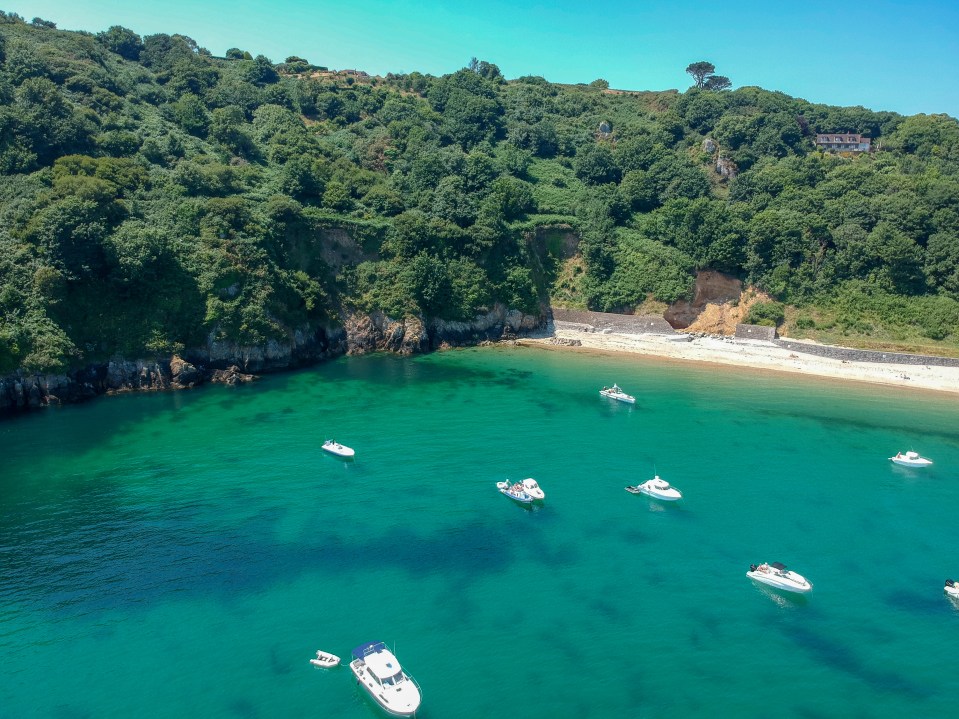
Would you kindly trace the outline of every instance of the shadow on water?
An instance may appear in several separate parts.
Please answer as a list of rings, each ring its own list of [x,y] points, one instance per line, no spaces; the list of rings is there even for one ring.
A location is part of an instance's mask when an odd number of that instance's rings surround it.
[[[845,644],[832,637],[811,629],[805,622],[793,621],[778,626],[784,635],[823,664],[861,680],[877,691],[891,692],[907,696],[913,699],[927,699],[937,693],[934,689],[910,680],[904,675],[885,669],[875,669],[868,667],[849,644]]]
[[[245,719],[254,719],[261,716],[255,704],[249,700],[240,698],[232,701],[228,703],[227,707],[231,715]]]
[[[279,676],[289,675],[292,671],[292,664],[290,658],[285,652],[281,653],[278,645],[272,645],[270,652],[270,665],[273,674]]]
[[[949,597],[942,590],[937,594],[934,589],[930,593],[924,592],[904,590],[899,590],[884,595],[883,600],[887,605],[897,610],[920,614],[935,614],[941,612],[943,607],[942,596]]]
[[[93,486],[70,502],[85,509],[40,520],[29,511],[7,516],[0,528],[0,545],[12,534],[20,537],[21,552],[0,554],[0,572],[5,578],[4,593],[40,595],[36,608],[62,613],[69,606],[77,617],[95,610],[143,608],[174,595],[218,595],[231,599],[307,572],[350,573],[379,572],[391,566],[416,577],[442,577],[452,585],[462,586],[506,570],[511,564],[533,558],[547,566],[561,567],[579,561],[576,545],[559,546],[544,540],[541,529],[513,514],[494,524],[479,518],[423,535],[404,525],[393,526],[377,536],[368,532],[355,533],[345,542],[342,527],[305,533],[299,541],[276,543],[276,529],[289,515],[285,509],[273,507],[258,512],[229,528],[207,524],[212,507],[206,502],[171,502],[161,508],[117,503],[117,493],[104,482]],[[34,528],[72,516],[53,533]],[[23,541],[24,536],[32,536],[28,547]],[[519,515],[531,516],[518,507]]]
[[[765,408],[758,408],[753,410],[755,414],[767,418],[771,421],[777,421],[783,419],[803,419],[815,422],[828,429],[841,429],[874,432],[901,433],[905,427],[902,422],[896,422],[880,421],[881,414],[874,415],[878,418],[874,420],[862,418],[839,417],[816,413],[809,411],[799,411],[795,412]],[[923,437],[933,437],[953,445],[959,446],[959,432],[948,430],[936,425],[930,425],[921,428]],[[910,432],[914,432],[916,428],[910,428]]]
[[[815,708],[804,706],[798,706],[793,708],[794,714],[802,719],[832,719],[836,714],[832,711],[824,712]],[[854,712],[847,708],[848,713],[844,715],[850,719],[857,717],[861,717],[865,718],[874,716],[872,708],[865,708]]]
[[[74,705],[61,704],[54,707],[52,715],[53,719],[93,719],[94,714],[86,710]]]

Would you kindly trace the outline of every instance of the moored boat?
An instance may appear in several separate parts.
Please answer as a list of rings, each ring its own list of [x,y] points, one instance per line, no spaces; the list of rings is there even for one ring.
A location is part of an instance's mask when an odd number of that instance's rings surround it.
[[[635,494],[644,494],[653,498],[665,501],[676,501],[682,499],[682,493],[677,489],[661,478],[656,474],[654,478],[636,486],[626,486],[626,491]]]
[[[915,467],[924,467],[933,464],[931,460],[921,457],[916,451],[908,451],[905,453],[898,452],[895,456],[888,458],[894,463],[902,466]]]
[[[518,482],[513,484],[507,481],[501,481],[496,484],[498,491],[517,502],[526,505],[531,504],[535,499],[524,490],[522,483]]]
[[[316,653],[316,657],[309,660],[311,664],[320,667],[327,668],[331,668],[339,665],[341,659],[336,655],[318,650]]]
[[[785,565],[779,562],[763,563],[759,565],[750,565],[750,570],[746,573],[749,578],[777,589],[790,592],[804,594],[812,590],[812,584],[801,575],[788,569]]]
[[[344,458],[354,458],[355,452],[353,449],[335,441],[336,440],[326,440],[322,446],[322,449],[334,455]]]
[[[602,396],[631,404],[635,404],[635,397],[632,396],[626,393],[616,384],[611,387],[605,387],[599,392]]]
[[[412,677],[405,673],[397,659],[383,642],[369,642],[354,649],[352,653],[353,658],[349,666],[357,682],[366,690],[379,706],[392,716],[409,717],[414,716],[421,703],[422,696],[420,687]]]

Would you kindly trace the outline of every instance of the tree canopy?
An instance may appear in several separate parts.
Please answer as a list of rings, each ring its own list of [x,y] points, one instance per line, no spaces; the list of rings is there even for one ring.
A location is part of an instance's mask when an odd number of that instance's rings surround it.
[[[715,74],[715,67],[712,63],[705,61],[700,61],[689,64],[686,69],[686,73],[693,77],[696,88],[716,91],[728,89],[732,85],[728,77]]]

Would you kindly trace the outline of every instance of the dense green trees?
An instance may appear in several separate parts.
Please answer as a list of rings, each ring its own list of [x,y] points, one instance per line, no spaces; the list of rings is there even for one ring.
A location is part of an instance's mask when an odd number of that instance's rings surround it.
[[[57,369],[118,353],[137,356],[199,346],[209,337],[256,344],[312,323],[333,323],[350,308],[465,320],[500,302],[535,314],[561,281],[565,300],[596,309],[629,311],[650,297],[667,303],[690,294],[696,269],[720,269],[802,309],[805,327],[828,322],[851,333],[913,326],[925,337],[955,343],[959,333],[959,128],[956,119],[823,106],[755,88],[716,92],[729,86],[708,62],[689,66],[697,86],[683,93],[617,93],[602,82],[563,87],[531,75],[507,82],[496,64],[478,60],[442,78],[415,73],[377,78],[324,72],[294,55],[281,64],[234,47],[216,59],[183,34],[140,36],[118,25],[94,35],[67,32],[0,12],[0,371]],[[823,155],[812,144],[815,132],[863,131],[883,150],[858,158]],[[538,245],[533,238],[541,226],[569,226],[581,239],[567,269],[568,247]],[[723,178],[714,170],[720,156],[739,174]]]

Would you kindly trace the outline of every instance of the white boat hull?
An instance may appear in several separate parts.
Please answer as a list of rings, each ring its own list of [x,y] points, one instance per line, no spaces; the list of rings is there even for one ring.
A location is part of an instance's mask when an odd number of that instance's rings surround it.
[[[358,684],[363,687],[374,701],[386,712],[392,716],[403,717],[414,717],[421,702],[421,695],[418,687],[410,680],[405,681],[400,684],[389,687],[385,687],[375,682],[364,668],[363,663],[358,660],[353,660],[349,666]]]
[[[616,400],[626,403],[631,404],[635,404],[635,397],[622,393],[614,393],[600,390],[600,394],[605,397]]]
[[[518,503],[526,505],[532,504],[534,498],[524,490],[520,490],[514,489],[512,485],[508,482],[501,481],[496,484],[498,491]]]
[[[640,488],[640,493],[644,494],[652,498],[663,501],[677,501],[682,499],[682,495],[676,490],[672,490],[665,492]]]
[[[808,593],[813,589],[812,584],[807,581],[802,577],[794,572],[788,572],[788,576],[784,577],[780,575],[756,570],[758,571],[747,571],[746,576],[753,580],[782,591],[800,594],[804,594]]]
[[[666,482],[661,480],[658,476],[654,479],[635,486],[630,486],[626,487],[626,491],[635,494],[643,494],[657,500],[666,501],[677,501],[682,499],[682,493],[677,489]]]
[[[944,588],[945,593],[951,597],[959,599],[959,584],[955,584],[952,586],[946,585]]]
[[[893,463],[901,466],[914,467],[925,467],[933,464],[933,462],[924,458],[921,458],[914,460],[901,457],[891,457],[890,459]]]
[[[333,442],[325,442],[322,447],[323,450],[335,456],[347,459],[352,459],[355,455],[355,451],[351,448],[341,444]]]

